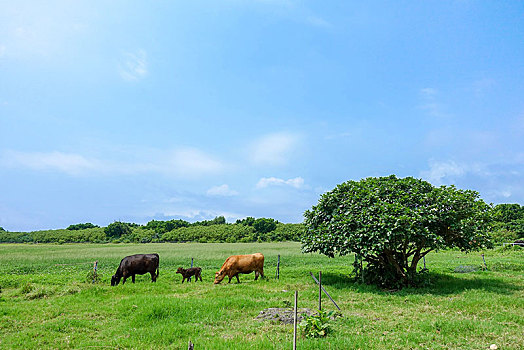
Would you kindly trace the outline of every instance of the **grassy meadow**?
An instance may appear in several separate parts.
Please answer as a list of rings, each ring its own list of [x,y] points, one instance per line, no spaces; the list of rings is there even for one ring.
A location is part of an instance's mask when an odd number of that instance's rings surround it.
[[[0,244],[0,348],[147,349],[160,348],[187,349],[188,339],[195,343],[195,349],[292,349],[293,326],[255,320],[260,311],[270,307],[292,306],[295,289],[299,291],[299,307],[315,308],[318,304],[318,289],[308,273],[322,271],[323,284],[342,310],[342,317],[332,321],[333,332],[323,339],[310,339],[299,336],[298,349],[488,349],[492,343],[500,349],[524,349],[524,249],[490,250],[484,252],[488,269],[459,274],[454,270],[460,266],[482,266],[481,252],[466,254],[456,251],[445,251],[429,254],[426,260],[429,270],[427,287],[393,292],[355,283],[349,278],[353,256],[330,258],[315,254],[301,254],[299,243],[182,243],[152,243],[145,244]],[[265,256],[266,280],[254,281],[254,274],[240,276],[241,283],[223,281],[220,285],[213,285],[214,274],[229,255],[262,252]],[[128,278],[126,285],[110,286],[110,279],[124,255],[154,252],[160,254],[160,274],[156,283],[150,283],[150,275],[137,276],[134,286]],[[174,273],[179,266],[188,267],[192,258],[203,270],[203,282],[181,284],[182,276]],[[86,279],[97,259],[101,283],[89,283]],[[279,253],[281,257],[280,280],[275,279],[276,264]],[[322,304],[328,311],[335,308],[325,296]]]

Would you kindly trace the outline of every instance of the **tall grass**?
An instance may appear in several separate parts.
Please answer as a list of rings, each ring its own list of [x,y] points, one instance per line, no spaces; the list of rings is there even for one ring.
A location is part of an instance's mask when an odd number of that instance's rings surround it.
[[[483,252],[489,269],[466,273],[454,273],[457,265],[482,267],[481,253],[465,254],[454,250],[430,254],[426,260],[429,271],[426,287],[391,292],[356,283],[350,277],[352,256],[330,259],[321,255],[302,254],[298,243],[164,244],[70,244],[58,245],[36,244],[0,244],[0,348],[185,348],[190,339],[198,349],[289,349],[292,345],[292,326],[254,320],[259,312],[270,307],[283,307],[292,302],[294,291],[299,290],[299,307],[315,308],[318,304],[318,290],[308,273],[321,271],[324,286],[342,309],[343,317],[332,322],[333,333],[323,339],[299,338],[299,349],[395,349],[402,348],[425,349],[484,349],[495,343],[499,349],[522,349],[524,329],[524,310],[521,302],[524,296],[524,252],[517,250]],[[240,276],[241,283],[213,285],[214,274],[228,255],[260,252],[265,255],[265,280],[254,281],[254,274]],[[151,283],[149,275],[137,276],[135,285],[129,279],[124,286],[110,287],[109,282],[122,257],[134,253],[154,253],[160,254],[160,274],[157,283]],[[203,282],[181,283],[182,277],[174,272],[179,266],[188,267],[192,259],[202,269]],[[87,276],[97,260],[101,283],[89,283]],[[275,280],[275,266],[280,253],[280,280]],[[325,297],[323,304],[327,310],[335,309]]]

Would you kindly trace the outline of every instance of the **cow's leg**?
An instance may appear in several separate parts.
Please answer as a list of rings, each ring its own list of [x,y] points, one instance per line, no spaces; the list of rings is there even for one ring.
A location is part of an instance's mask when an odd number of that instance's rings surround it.
[[[185,277],[184,275],[183,277],[182,284],[183,284],[186,278]]]
[[[230,283],[233,276],[229,276],[228,275],[229,279],[228,283]]]
[[[135,283],[135,274],[134,274],[130,277],[132,277],[132,283]]]
[[[237,280],[237,283],[241,283],[240,282],[238,274],[235,275],[235,276]]]
[[[123,278],[122,284],[125,284],[126,280],[128,276],[125,274],[124,273]]]
[[[155,272],[150,272],[151,277],[152,281],[152,282],[156,282],[156,277]]]
[[[265,278],[263,271],[263,267],[260,271],[260,274],[262,278]]]
[[[202,280],[201,274],[200,272],[198,276],[200,279],[201,282]]]
[[[255,280],[257,280],[259,275],[258,271],[255,271]]]

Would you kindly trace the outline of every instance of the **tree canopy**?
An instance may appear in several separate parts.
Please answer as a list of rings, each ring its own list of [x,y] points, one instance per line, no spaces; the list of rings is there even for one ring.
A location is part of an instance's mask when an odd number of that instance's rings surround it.
[[[357,181],[348,181],[339,185],[333,190],[322,195],[317,205],[305,212],[306,231],[302,240],[303,252],[318,252],[331,257],[353,253],[366,264],[362,269],[356,259],[356,272],[368,282],[387,287],[398,287],[415,284],[417,263],[429,252],[438,249],[455,247],[465,251],[475,250],[490,244],[487,232],[490,221],[490,206],[480,199],[477,192],[469,190],[460,190],[453,186],[434,187],[428,182],[410,177],[400,179],[393,175],[388,177],[368,178]]]

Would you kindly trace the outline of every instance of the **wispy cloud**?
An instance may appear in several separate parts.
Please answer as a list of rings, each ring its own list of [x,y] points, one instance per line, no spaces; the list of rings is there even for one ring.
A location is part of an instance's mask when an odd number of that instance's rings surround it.
[[[266,135],[254,142],[250,148],[251,152],[250,158],[254,163],[262,165],[285,165],[293,152],[297,148],[299,141],[298,135],[286,133],[276,133],[272,134]]]
[[[267,178],[261,178],[256,185],[256,188],[265,188],[271,186],[290,186],[298,189],[299,188],[303,187],[304,183],[304,179],[302,177],[298,177],[286,180],[274,177],[271,177]]]
[[[429,166],[429,170],[421,171],[420,176],[424,179],[435,185],[439,185],[443,184],[444,178],[451,177],[463,176],[466,172],[466,168],[464,165],[460,165],[454,161],[439,161],[431,160]]]
[[[215,186],[211,188],[207,191],[207,195],[210,196],[214,196],[227,197],[239,195],[237,191],[231,189],[227,184],[224,184],[219,186]]]
[[[225,169],[223,163],[216,159],[212,156],[196,148],[182,148],[174,151],[171,156],[166,165],[158,164],[163,169],[170,173],[185,176],[196,176],[208,174],[215,174],[220,172]]]
[[[47,153],[37,152],[30,153],[26,152],[6,151],[0,155],[0,165],[11,168],[21,167],[41,171],[56,171],[63,172],[70,175],[77,175],[95,170],[100,167],[100,163],[94,159],[89,159],[81,155],[61,152],[51,152]]]
[[[120,63],[118,65],[118,70],[120,75],[124,80],[129,81],[137,81],[142,79],[146,77],[148,73],[148,69],[147,54],[144,50],[140,49],[136,53],[126,52],[124,53]]]
[[[124,152],[112,154],[112,158],[119,158],[117,160],[89,157],[79,154],[54,151],[50,152],[22,152],[10,150],[0,153],[0,167],[13,168],[24,168],[39,171],[55,171],[75,176],[112,175],[131,175],[145,173],[154,173],[181,178],[196,178],[208,175],[214,175],[223,171],[226,167],[222,162],[210,155],[198,149],[192,148],[180,148],[172,151],[152,149],[134,153],[134,159],[128,159],[129,155]]]
[[[320,17],[316,16],[309,16],[306,18],[306,22],[313,26],[321,28],[332,28],[332,24],[324,19]]]
[[[419,92],[422,102],[422,103],[419,107],[427,112],[430,116],[438,118],[445,118],[451,116],[444,111],[444,106],[440,103],[438,99],[439,91],[434,88],[428,87],[426,88],[422,88]]]

